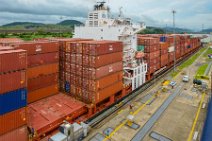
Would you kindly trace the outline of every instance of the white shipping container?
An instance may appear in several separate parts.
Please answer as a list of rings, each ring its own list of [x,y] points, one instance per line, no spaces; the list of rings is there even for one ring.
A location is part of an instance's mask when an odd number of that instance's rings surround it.
[[[174,46],[172,46],[168,48],[168,52],[174,52]]]

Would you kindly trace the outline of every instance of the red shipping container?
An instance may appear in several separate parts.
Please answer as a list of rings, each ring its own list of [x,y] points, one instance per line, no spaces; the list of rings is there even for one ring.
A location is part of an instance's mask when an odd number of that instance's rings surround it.
[[[71,61],[71,54],[70,53],[66,53],[65,56],[65,58],[66,59],[62,60],[70,63]]]
[[[148,59],[146,61],[148,66],[150,66],[160,63],[160,57],[156,57],[158,58]]]
[[[162,50],[160,51],[161,55],[167,54],[168,52],[168,50]]]
[[[1,51],[14,50],[14,48],[12,47],[6,46],[2,47],[4,46],[0,46],[0,51]]]
[[[146,44],[144,47],[144,52],[147,53],[151,53],[159,50],[160,48],[159,44],[155,44],[153,45],[150,46],[150,45],[147,46]]]
[[[176,54],[176,59],[179,59],[181,57],[181,53],[180,50],[178,50],[174,53]]]
[[[170,52],[169,55],[169,63],[173,62],[174,60],[174,52]]]
[[[27,71],[27,75],[28,79],[35,78],[39,76],[46,75],[54,73],[58,73],[59,69],[59,64],[57,63],[52,63],[54,64],[49,64],[35,67],[31,68],[28,68]]]
[[[59,43],[57,42],[52,42],[46,41],[48,42],[42,41],[44,42],[40,41],[36,41],[32,42],[27,42],[17,43],[13,45],[12,46],[18,49],[22,49],[27,50],[27,54],[30,55],[39,54],[46,53],[55,52],[59,52]]]
[[[169,53],[162,55],[160,59],[161,61],[160,65],[162,65],[160,67],[162,68],[163,67],[167,65],[168,65],[169,61],[168,54]]]
[[[54,85],[52,85],[47,87],[36,90],[28,93],[28,98],[27,96],[28,102],[29,103],[31,103],[47,97],[53,95],[57,94],[58,92],[58,84]]]
[[[87,66],[95,68],[101,67],[106,65],[111,64],[113,63],[122,61],[123,53],[121,52],[116,52],[118,53],[114,53],[98,56],[89,56],[85,55],[88,56],[84,58],[89,60],[84,60],[83,58],[83,65],[86,66]]]
[[[71,54],[71,63],[75,64],[76,62],[76,54]]]
[[[48,53],[42,54],[32,55],[28,56],[28,67],[32,67],[41,65],[55,63],[59,61],[59,59],[58,52],[54,52],[52,53]]]
[[[160,39],[158,38],[148,37],[144,37],[138,36],[138,45],[152,45],[159,44]]]
[[[71,83],[71,74],[69,72],[65,72],[65,80],[66,82]]]
[[[0,51],[0,73],[6,72],[19,70],[26,69],[27,67],[27,55],[26,51],[22,50],[10,50],[6,51]]]
[[[157,71],[159,68],[160,70],[160,63],[157,64],[152,66],[148,66],[148,70],[147,73],[153,73]]]
[[[160,42],[160,50],[168,50],[169,46],[170,45],[166,42]]]
[[[82,62],[83,57],[82,59],[82,54],[76,54],[76,62],[74,62],[78,65],[82,65],[83,61]]]
[[[95,56],[107,54],[117,52],[122,52],[123,50],[123,43],[118,41],[88,41],[84,42],[80,42],[83,43],[83,54],[91,55]]]
[[[79,76],[82,76],[83,72],[83,67],[79,65],[75,65],[75,70],[76,68],[75,74]]]
[[[89,98],[89,102],[96,104],[102,101],[115,94],[123,89],[123,84],[121,80],[120,82],[118,82],[97,92],[91,92],[87,91],[87,94],[83,95],[85,97],[82,99],[85,99],[85,101],[88,96]]]
[[[90,91],[94,91],[96,92],[107,87],[116,83],[120,81],[122,81],[123,77],[123,72],[121,71],[122,72],[118,72],[104,77],[100,79],[96,80],[83,79],[83,87],[88,89]]]
[[[55,74],[51,74],[37,77],[37,78],[30,79],[28,80],[28,84],[27,89],[28,87],[28,92],[32,92],[31,91],[46,87],[50,86],[51,85],[57,84],[58,82],[58,73],[53,73]]]
[[[52,96],[36,102],[29,105],[28,108],[29,106],[28,114],[30,119],[27,125],[31,125],[35,130],[38,136],[45,134],[54,129],[56,129],[62,124],[64,120],[71,121],[76,118],[80,117],[82,115],[87,111],[85,107],[85,104],[67,95],[63,94],[59,94]]]
[[[15,129],[11,131],[0,136],[0,141],[28,141],[28,133],[27,126],[22,126],[24,127],[21,127],[17,129]]]
[[[21,88],[25,88],[27,86],[26,77],[26,71],[24,70],[20,71],[19,71],[11,73],[4,74],[0,75],[0,94],[7,92],[16,90]]]
[[[65,62],[65,69],[62,69],[67,72],[71,72],[71,64],[69,62]]]
[[[96,68],[87,68],[83,69],[83,77],[90,79],[98,79],[102,77],[106,76],[119,71],[123,70],[123,67],[122,62],[119,62],[115,63],[105,66],[95,69]]]
[[[26,115],[26,108],[22,108],[17,110],[16,110],[6,114],[0,116],[0,135],[1,135],[8,132],[18,128],[24,125],[26,125],[27,120]]]
[[[58,41],[59,42],[60,50],[65,52],[66,50],[70,52],[71,52],[71,49],[70,46],[71,48],[70,44],[73,43],[79,42],[82,41],[90,41],[93,39],[87,39],[73,38],[55,38],[57,39],[52,39],[52,41]]]
[[[160,51],[154,51],[156,52],[146,53],[145,52],[145,57],[148,61],[148,59],[152,59],[156,58],[160,56]]]

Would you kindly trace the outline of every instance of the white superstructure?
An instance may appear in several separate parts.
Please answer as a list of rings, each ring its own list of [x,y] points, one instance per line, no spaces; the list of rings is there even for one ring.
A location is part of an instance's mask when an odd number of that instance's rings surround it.
[[[98,40],[109,40],[122,41],[124,45],[123,59],[124,77],[124,84],[127,85],[132,85],[132,90],[136,89],[144,83],[145,83],[145,77],[147,70],[147,64],[143,62],[142,58],[136,61],[135,56],[137,48],[137,37],[136,33],[146,28],[146,27],[143,23],[139,24],[136,24],[132,23],[131,19],[122,17],[121,11],[120,10],[120,15],[116,18],[111,18],[110,13],[109,7],[105,6],[105,2],[100,2],[95,5],[93,11],[89,12],[88,17],[86,21],[84,26],[75,26],[75,30],[74,35],[75,38],[90,38]]]

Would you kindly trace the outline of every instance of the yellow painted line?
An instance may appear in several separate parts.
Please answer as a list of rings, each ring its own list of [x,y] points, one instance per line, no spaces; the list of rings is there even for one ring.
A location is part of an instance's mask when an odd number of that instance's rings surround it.
[[[197,123],[197,119],[198,120],[202,105],[205,97],[205,93],[204,92],[200,102],[196,116],[192,126],[192,129],[191,130],[188,138],[187,141],[192,141],[192,137]]]
[[[115,128],[113,132],[111,132],[111,133],[108,137],[107,135],[103,141],[107,141],[107,139],[109,139],[119,130],[127,123],[127,120],[126,120],[123,122]],[[140,111],[150,102],[151,102],[152,99],[155,98],[155,97],[157,93],[155,94],[147,101],[142,105],[141,106],[141,107],[136,110],[132,115],[135,115],[139,113],[139,111]]]

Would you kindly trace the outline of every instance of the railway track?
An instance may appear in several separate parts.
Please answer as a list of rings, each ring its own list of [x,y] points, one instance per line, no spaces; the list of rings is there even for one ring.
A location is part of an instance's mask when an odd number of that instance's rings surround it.
[[[90,127],[94,128],[98,128],[105,124],[108,121],[114,117],[119,110],[129,102],[133,100],[140,94],[143,92],[144,92],[149,88],[151,88],[151,86],[169,73],[173,70],[173,66],[167,68],[156,75],[155,74],[154,78],[147,82],[139,88],[138,88],[127,95],[113,104],[108,107],[91,118],[86,121],[86,122]],[[201,48],[200,46],[200,48],[189,54],[177,62],[176,65],[177,66],[181,65],[184,62],[189,58],[199,51]]]

